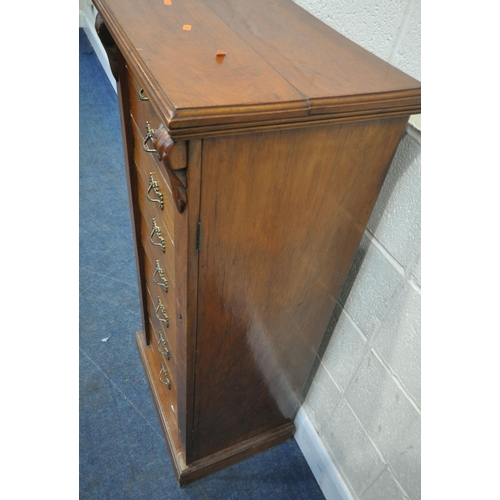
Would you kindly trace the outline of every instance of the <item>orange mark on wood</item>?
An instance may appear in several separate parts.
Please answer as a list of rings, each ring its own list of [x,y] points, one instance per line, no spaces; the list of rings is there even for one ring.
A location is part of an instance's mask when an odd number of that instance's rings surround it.
[[[172,4],[171,0],[164,0],[164,4],[167,5],[172,5]]]
[[[193,26],[189,25],[185,24],[187,25],[183,25],[183,30],[188,31],[190,31],[192,27]]]
[[[222,64],[223,61],[226,54],[226,52],[222,50],[218,50],[216,53],[216,60],[218,64]]]

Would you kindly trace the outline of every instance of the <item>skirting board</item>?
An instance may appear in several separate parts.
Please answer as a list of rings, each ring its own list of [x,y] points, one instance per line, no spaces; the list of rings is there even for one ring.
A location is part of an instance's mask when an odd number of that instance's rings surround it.
[[[111,72],[107,55],[102,44],[99,39],[95,30],[94,25],[95,19],[91,20],[86,16],[84,12],[80,11],[80,25],[84,30],[105,72],[113,88],[117,92],[116,82]]]
[[[304,409],[300,408],[294,421],[296,429],[294,437],[318,483],[326,499],[327,500],[354,500],[331,459],[313,426]]]

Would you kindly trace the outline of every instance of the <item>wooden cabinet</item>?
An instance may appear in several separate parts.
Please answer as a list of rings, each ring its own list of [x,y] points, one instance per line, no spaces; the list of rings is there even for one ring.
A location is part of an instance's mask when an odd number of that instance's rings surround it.
[[[251,0],[94,0],[99,14],[95,24],[117,79],[144,325],[136,337],[179,482],[184,484],[289,439],[294,434],[293,420],[318,347],[409,115],[420,112],[420,84],[337,33],[288,0],[259,3]]]

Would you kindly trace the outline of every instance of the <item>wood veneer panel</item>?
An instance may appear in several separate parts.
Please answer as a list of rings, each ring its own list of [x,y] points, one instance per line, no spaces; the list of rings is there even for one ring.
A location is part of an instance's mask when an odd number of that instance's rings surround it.
[[[388,107],[420,105],[420,82],[407,75],[348,39],[328,26],[294,3],[288,0],[277,0],[260,4],[252,0],[203,0],[216,14],[302,94],[308,99],[312,114],[355,109],[382,109]]]
[[[144,157],[141,162],[136,163],[137,177],[137,185],[138,197],[142,211],[148,223],[148,228],[150,228],[150,222],[153,217],[157,220],[160,226],[163,227],[173,248],[175,232],[174,234],[173,220],[176,209],[173,200],[169,184],[164,177],[159,171],[155,163],[151,159],[148,163]],[[163,196],[163,211],[158,204],[147,199],[149,184],[149,175],[153,172],[153,178],[158,184],[159,190]],[[149,194],[152,199],[158,199],[157,193],[150,189]]]
[[[212,455],[194,462],[186,466],[181,472],[178,479],[180,485],[184,485],[208,475],[238,462],[244,459],[252,456],[283,443],[288,440],[293,436],[294,426],[292,422],[288,422],[283,425],[245,441],[241,442]]]
[[[171,377],[172,382],[177,392],[177,370],[175,358],[167,337],[164,333],[164,330],[155,325],[153,319],[155,319],[151,316],[149,317],[150,327],[152,332],[152,336],[151,349],[158,351],[159,349],[163,352],[158,352],[164,358],[164,362]],[[169,352],[169,359],[164,355],[165,347],[160,340],[159,332],[162,332],[164,342]],[[177,395],[175,401],[175,406],[177,406]],[[175,413],[178,410],[174,409]]]
[[[146,252],[146,274],[145,279],[149,293],[150,303],[148,308],[151,321],[157,332],[160,328],[163,331],[164,337],[169,346],[169,349],[173,358],[178,358],[177,347],[177,330],[175,314],[176,314],[176,306],[175,289],[172,288],[166,293],[154,284],[150,278],[154,269],[154,265]],[[166,313],[169,318],[169,327],[167,328],[165,324],[158,319],[155,314],[155,309],[158,304],[158,296],[165,309]]]
[[[138,74],[143,73],[147,85],[148,76],[155,79],[149,83],[162,94],[167,103],[156,102],[171,109],[165,114],[170,115],[176,110],[206,109],[206,113],[215,108],[227,109],[254,106],[263,106],[263,110],[286,102],[287,115],[307,115],[307,106],[302,95],[202,2],[194,0],[185,0],[167,5],[155,0],[146,0],[139,2],[132,0],[96,0],[96,6],[104,19],[117,44],[126,44],[131,63]],[[216,60],[216,51],[228,47],[228,54],[222,62]],[[188,32],[182,28],[187,23],[192,27]],[[154,99],[153,92],[145,92]],[[138,19],[148,21],[138,23]]]
[[[252,127],[309,122],[318,114],[324,119],[347,120],[362,119],[364,115],[408,115],[420,112],[420,83],[342,36],[290,1],[258,2],[247,0],[185,0],[167,5],[155,0],[96,0],[96,6],[120,49],[124,51],[128,64],[139,77],[152,103],[164,116],[164,121],[174,139],[201,137],[199,128],[203,127],[203,134],[213,134],[245,126]],[[228,53],[221,61],[214,56],[221,47]],[[182,28],[187,22],[192,27],[188,32]]]
[[[197,423],[194,442],[200,457],[212,453],[278,425],[281,419],[292,418],[302,388],[367,222],[389,164],[408,119],[394,119],[204,140],[203,153],[201,212],[202,234],[199,261],[198,329],[195,403]]]

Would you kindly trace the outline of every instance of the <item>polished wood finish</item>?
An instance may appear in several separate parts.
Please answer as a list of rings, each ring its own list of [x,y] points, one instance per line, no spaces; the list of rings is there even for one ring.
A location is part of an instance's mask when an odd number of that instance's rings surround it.
[[[349,40],[316,18],[308,14],[299,6],[287,0],[278,0],[267,2],[259,8],[255,2],[232,0],[222,2],[218,0],[205,0],[212,10],[298,91],[307,98],[310,114],[326,114],[339,111],[354,113],[360,110],[364,116],[368,110],[383,113],[392,109],[419,106],[420,94],[418,83],[408,76]]]
[[[293,422],[309,372],[324,332],[410,113],[420,111],[420,84],[338,34],[288,0],[259,3],[247,0],[187,0],[164,3],[148,0],[94,0],[101,17],[95,24],[116,69],[143,315],[143,330],[135,335],[180,485],[184,484],[287,440],[293,435]]]
[[[197,404],[204,419],[195,435],[201,454],[212,453],[261,431],[266,425],[273,426],[285,415],[291,417],[297,408],[299,395],[332,312],[333,308],[376,199],[375,195],[406,124],[404,117],[384,120],[360,122],[330,127],[244,135],[204,141],[201,220],[203,231],[200,249],[198,343],[196,383]],[[224,427],[216,426],[223,420]]]
[[[180,443],[176,435],[172,430],[176,426],[175,419],[175,411],[169,406],[171,401],[169,397],[169,393],[165,393],[165,389],[159,380],[157,372],[159,368],[153,351],[145,343],[144,332],[140,331],[136,333],[136,341],[146,372],[163,428],[172,462],[177,476],[181,485],[187,484],[251,456],[282,443],[289,439],[293,429],[293,423],[288,423],[280,427],[275,428],[256,437],[239,443],[222,451],[190,464],[185,464],[184,455]]]
[[[248,0],[184,0],[168,6],[156,1],[112,0],[96,0],[96,7],[108,21],[107,25],[118,46],[127,47],[127,59],[130,66],[140,77],[147,95],[166,118],[166,124],[173,139],[242,132],[250,126],[263,129],[301,126],[312,121],[334,122],[380,116],[409,115],[420,111],[420,83],[411,78],[329,28],[289,0],[260,3]],[[227,53],[221,62],[216,55],[219,49]],[[190,31],[182,30],[187,19],[192,27]]]

